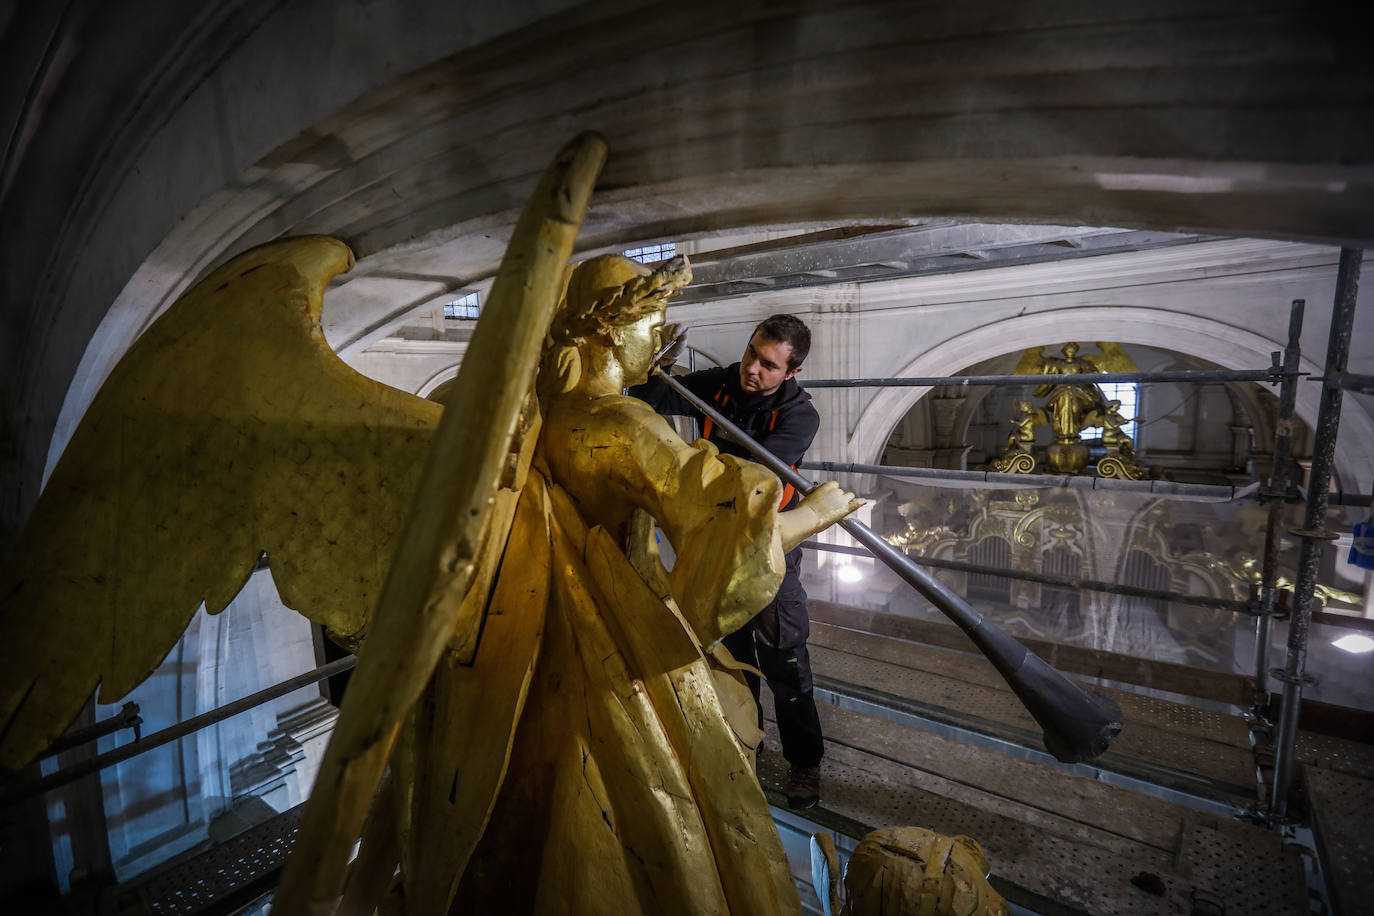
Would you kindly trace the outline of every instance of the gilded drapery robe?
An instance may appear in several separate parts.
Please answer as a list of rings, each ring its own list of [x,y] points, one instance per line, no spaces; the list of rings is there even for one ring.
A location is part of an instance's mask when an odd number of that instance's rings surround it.
[[[751,763],[754,705],[742,683],[716,663],[708,646],[749,619],[775,594],[784,566],[776,519],[781,486],[766,469],[719,454],[705,441],[687,445],[644,403],[621,396],[552,398],[543,404],[543,425],[532,468],[521,492],[472,665],[443,667],[414,715],[400,765],[413,767],[410,795],[401,799],[403,879],[407,911],[488,913],[798,913],[799,896]],[[677,553],[671,574],[659,563],[648,516],[658,523]]]

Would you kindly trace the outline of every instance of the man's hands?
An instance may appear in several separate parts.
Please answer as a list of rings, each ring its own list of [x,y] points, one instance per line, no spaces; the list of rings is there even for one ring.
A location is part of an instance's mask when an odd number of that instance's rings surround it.
[[[663,325],[660,338],[664,344],[672,343],[659,359],[656,365],[664,371],[670,370],[685,347],[687,335],[687,327],[680,323],[672,323]]]
[[[866,500],[856,497],[853,493],[842,490],[836,482],[828,481],[808,494],[794,509],[781,513],[778,521],[784,553],[790,551],[807,538],[827,528],[866,504]]]

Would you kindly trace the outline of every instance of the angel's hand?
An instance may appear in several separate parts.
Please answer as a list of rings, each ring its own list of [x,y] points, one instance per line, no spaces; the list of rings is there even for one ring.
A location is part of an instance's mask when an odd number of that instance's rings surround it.
[[[818,532],[841,520],[866,504],[866,500],[856,497],[853,493],[841,489],[835,481],[828,481],[806,496],[801,504],[816,514],[819,525],[813,533]]]
[[[685,347],[688,331],[686,325],[679,323],[664,324],[661,333],[661,340],[673,342],[657,362],[658,367],[666,371],[672,367]]]
[[[784,551],[790,550],[809,537],[831,526],[866,504],[866,500],[840,488],[834,481],[829,481],[812,491],[794,509],[780,514],[779,525]]]

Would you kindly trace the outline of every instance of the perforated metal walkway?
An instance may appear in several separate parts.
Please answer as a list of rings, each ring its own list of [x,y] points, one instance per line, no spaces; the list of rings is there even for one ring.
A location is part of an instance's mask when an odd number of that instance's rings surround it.
[[[852,837],[882,825],[916,824],[947,833],[970,835],[982,843],[992,861],[994,884],[1009,900],[1038,913],[1180,913],[1281,914],[1310,912],[1302,854],[1272,831],[1231,817],[1256,800],[1255,764],[1245,723],[1240,718],[1118,690],[1107,690],[1123,709],[1126,726],[1110,752],[1091,766],[1062,767],[1043,754],[1036,725],[984,659],[813,622],[811,647],[827,743],[822,806],[804,815],[829,828]],[[1374,776],[1374,747],[1305,734],[1299,750],[1308,769],[1332,768]],[[786,767],[776,750],[764,750],[760,770],[774,804],[785,807],[781,786]]]
[[[161,867],[121,888],[117,896],[117,911],[123,916],[150,914],[157,916],[227,916],[252,907],[275,888],[297,832],[304,804],[279,814],[203,851]]]

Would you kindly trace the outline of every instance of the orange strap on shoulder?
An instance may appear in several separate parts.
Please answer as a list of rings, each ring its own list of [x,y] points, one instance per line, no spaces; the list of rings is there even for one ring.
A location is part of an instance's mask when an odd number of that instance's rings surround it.
[[[713,429],[713,421],[711,417],[707,416],[704,420],[702,436],[703,439],[709,440]],[[728,402],[728,398],[723,389],[716,392],[713,399],[718,406],[723,407]]]
[[[796,491],[795,486],[788,482],[784,487],[783,494],[778,508],[779,512],[785,509]],[[709,440],[714,426],[712,418],[708,416],[704,418],[702,438]],[[728,402],[729,398],[723,389],[716,393],[713,399],[717,406],[724,407]],[[773,431],[777,420],[778,410],[774,409],[772,413],[768,430]],[[791,469],[797,470],[794,464]]]
[[[785,484],[781,501],[779,505],[779,511],[784,511],[796,490],[792,483]],[[797,471],[797,465],[792,465],[792,470]]]

